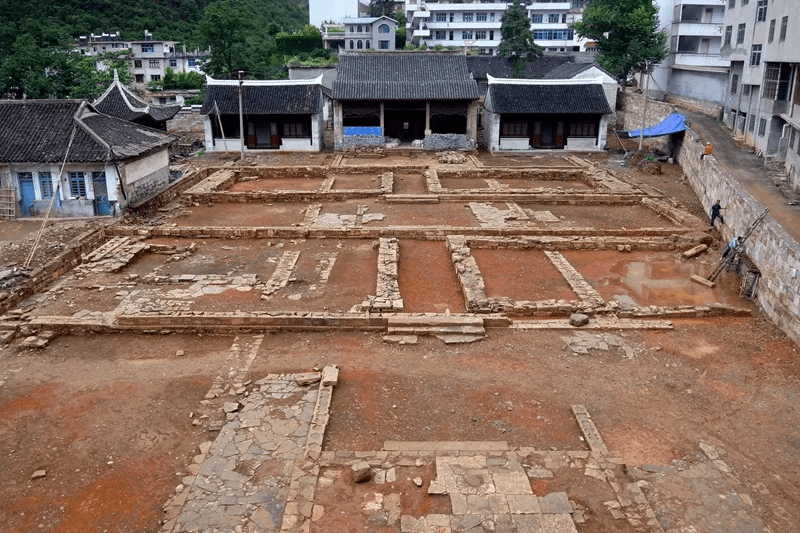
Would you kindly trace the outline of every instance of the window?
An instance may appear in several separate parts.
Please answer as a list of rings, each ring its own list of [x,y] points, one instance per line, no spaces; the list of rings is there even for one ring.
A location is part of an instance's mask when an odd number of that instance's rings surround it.
[[[454,22],[455,14],[456,13],[450,13],[449,16],[449,22]]]
[[[284,123],[284,137],[292,137],[296,138],[301,137],[310,137],[310,128],[308,123],[302,122],[296,122],[292,123]]]
[[[735,0],[729,0],[728,3],[728,8],[730,9],[735,8]]]
[[[451,30],[449,33],[449,40],[454,40],[454,31]]]
[[[731,94],[733,95],[737,94],[738,82],[739,76],[735,74],[733,74],[731,80]]]
[[[447,20],[447,14],[445,13],[436,13],[435,20],[437,22],[446,22]]]
[[[390,27],[386,24],[381,24],[380,26],[379,24],[378,32],[381,33],[386,34],[390,33]]]
[[[157,60],[151,60],[153,59],[149,60],[149,68],[160,68],[160,61],[156,59]]]
[[[548,17],[548,23],[559,23],[559,15],[557,14],[549,14]]]
[[[436,40],[446,40],[447,38],[447,32],[444,30],[436,30],[434,35]]]
[[[756,117],[753,115],[751,115],[749,120],[748,127],[748,131],[753,132],[755,128],[755,121]]]
[[[772,19],[770,22],[768,37],[768,43],[769,43],[773,42],[775,33],[776,23],[776,19]]]
[[[590,121],[588,122],[579,122],[571,123],[569,127],[569,137],[596,137],[597,131],[597,123]]]
[[[465,22],[473,22],[473,14],[471,13],[463,13],[462,16],[462,21]]]
[[[785,63],[767,62],[766,64],[762,94],[763,98],[783,101],[790,99],[790,88],[792,77],[792,69],[790,63]]]
[[[484,30],[480,30],[475,32],[475,38],[478,40],[485,40],[487,36],[487,32]]]
[[[564,13],[561,18],[561,23],[565,24],[566,22],[567,24],[567,15],[568,14]]]
[[[508,119],[501,121],[501,130],[500,135],[503,137],[528,137],[528,121],[521,119]]]
[[[750,87],[752,87],[748,84],[743,84],[742,87],[742,95],[745,96],[749,96],[750,94]]]
[[[196,65],[196,59],[194,58],[189,58],[187,61],[187,66],[190,67],[195,67]]]
[[[494,40],[494,30],[490,30],[489,33],[489,40]]]
[[[745,38],[746,24],[742,23],[738,25],[737,34],[737,44],[740,44],[744,43]]]
[[[380,40],[379,42],[379,46],[378,48],[382,50],[388,50],[389,48],[389,41],[385,40]]]
[[[349,32],[353,33],[354,31],[354,26],[350,25],[349,28]]]
[[[484,22],[487,21],[487,13],[485,12],[478,12],[476,15],[476,21],[480,22]]]
[[[767,15],[767,0],[758,0],[756,18],[756,22],[761,22],[766,21]]]
[[[558,30],[543,30],[533,30],[533,36],[534,40],[572,40],[574,31],[570,29]]]
[[[41,195],[41,199],[48,199],[52,198],[53,194],[53,187],[52,176],[50,172],[39,172],[38,175],[40,183]]]
[[[357,43],[357,49],[363,49],[363,42],[360,40],[358,40]]]
[[[543,21],[543,15],[540,13],[536,14],[532,14],[531,18],[531,22],[534,23],[542,23]]]
[[[142,61],[140,60],[134,60],[134,68],[142,68]]]
[[[141,47],[142,53],[150,53],[154,52],[154,45],[152,44],[142,44]]]
[[[473,39],[473,32],[471,31],[462,31],[462,40],[469,40]]]
[[[349,43],[350,45],[350,49],[354,49],[354,41],[352,40],[351,39]]]
[[[144,81],[144,75],[142,74],[136,74],[135,77],[135,81],[138,83],[143,83]]]
[[[71,197],[86,197],[86,186],[83,172],[69,172],[68,175],[69,178],[70,194]]]
[[[365,49],[371,49],[371,45],[369,40],[366,40],[365,45]]]
[[[177,66],[177,60],[174,59],[170,59],[169,62],[169,66],[172,68],[176,68]]]
[[[784,42],[786,38],[788,22],[788,16],[784,16],[782,19],[780,34],[779,40],[780,42]]]
[[[730,45],[732,40],[732,29],[733,27],[734,26],[730,25],[726,27],[724,44],[726,45]]]
[[[362,32],[362,28],[360,24],[359,26],[358,24],[356,32],[360,33]]]
[[[161,76],[158,74],[153,74],[150,77],[152,82],[153,81],[157,81],[161,80]]]
[[[767,121],[765,118],[761,118],[759,122],[759,126],[758,135],[759,137],[763,137],[765,134],[766,129]]]
[[[750,62],[750,66],[756,66],[760,65],[761,57],[762,45],[758,44],[759,45],[752,45],[751,55]]]
[[[744,6],[749,4],[749,0],[741,0],[741,5]]]
[[[490,20],[491,22],[495,21],[495,12],[490,12]]]

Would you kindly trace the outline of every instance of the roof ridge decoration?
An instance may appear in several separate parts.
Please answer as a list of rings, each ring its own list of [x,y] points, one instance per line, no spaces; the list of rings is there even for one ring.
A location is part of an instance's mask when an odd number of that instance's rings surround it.
[[[138,113],[150,113],[150,105],[134,95],[122,84],[119,78],[117,69],[114,69],[114,79],[105,92],[92,103],[92,105],[96,105],[109,95],[114,88],[118,89],[123,100],[128,108],[132,111]],[[136,107],[131,104],[129,96],[134,98],[141,103],[145,107]]]
[[[73,119],[81,128],[106,149],[106,160],[110,159],[110,155],[113,153],[110,145],[91,128],[83,122],[83,118],[91,113],[92,114],[97,114],[97,111],[86,101],[82,101],[73,117]]]
[[[206,86],[217,85],[239,86],[241,81],[242,85],[253,87],[262,86],[280,86],[303,85],[322,85],[323,73],[315,78],[291,80],[290,79],[274,80],[221,80],[212,78],[206,74]]]
[[[496,78],[487,73],[488,85],[496,84],[511,85],[585,85],[594,84],[603,85],[603,77],[578,79],[529,79],[507,78]]]

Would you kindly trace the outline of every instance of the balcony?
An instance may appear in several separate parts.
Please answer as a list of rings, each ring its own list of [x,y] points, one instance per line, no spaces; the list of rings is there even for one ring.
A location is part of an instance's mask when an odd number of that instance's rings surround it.
[[[412,35],[412,40],[414,40],[422,38],[430,38],[432,32],[428,29],[414,29]]]
[[[572,3],[568,1],[564,2],[546,3],[533,3],[525,7],[529,11],[543,11],[547,12],[564,11],[569,11],[572,7]]]
[[[681,0],[678,4],[687,5],[692,5],[712,7],[718,6],[725,7],[727,2],[724,0]]]
[[[501,27],[501,22],[457,22],[428,22],[427,27],[434,30],[499,30]]]
[[[688,53],[684,52],[679,52],[675,54],[673,66],[697,67],[728,68],[730,65],[730,61],[721,58],[720,55],[714,54]]]
[[[471,3],[457,4],[451,3],[445,4],[431,3],[427,3],[426,6],[431,12],[456,12],[461,11],[476,12],[505,11],[507,7],[507,3]]]
[[[415,19],[428,19],[431,15],[430,11],[429,11],[425,9],[414,10],[412,16],[412,20]]]
[[[673,22],[673,35],[690,36],[715,37],[721,37],[722,33],[722,24],[718,23],[683,22],[682,22]]]

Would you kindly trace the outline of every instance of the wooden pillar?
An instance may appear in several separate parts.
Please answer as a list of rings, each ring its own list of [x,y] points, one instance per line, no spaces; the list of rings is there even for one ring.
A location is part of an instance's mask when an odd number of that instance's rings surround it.
[[[380,118],[380,122],[381,134],[385,136],[385,132],[384,111],[385,105],[384,101],[380,101],[380,112],[379,110]]]
[[[425,135],[427,136],[431,134],[430,123],[430,101],[426,101],[425,116]]]
[[[334,106],[334,122],[333,126],[334,130],[334,147],[337,148],[341,145],[343,138],[343,107],[341,101],[335,101]]]

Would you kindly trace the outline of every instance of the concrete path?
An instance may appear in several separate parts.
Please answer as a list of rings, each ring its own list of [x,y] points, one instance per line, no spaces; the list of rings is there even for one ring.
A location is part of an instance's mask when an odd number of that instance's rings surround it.
[[[800,206],[787,205],[787,199],[768,177],[768,170],[764,164],[764,160],[738,145],[727,128],[722,124],[709,117],[678,108],[689,120],[691,128],[706,142],[711,142],[714,156],[723,168],[743,186],[761,205],[770,209],[770,214],[796,241],[800,242]]]

